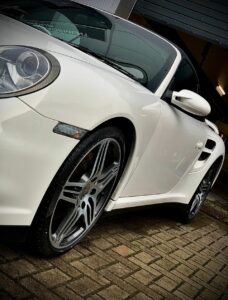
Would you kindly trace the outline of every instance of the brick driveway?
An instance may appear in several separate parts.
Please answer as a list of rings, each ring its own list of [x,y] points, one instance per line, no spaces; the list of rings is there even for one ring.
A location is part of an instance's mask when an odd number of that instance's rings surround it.
[[[37,258],[19,246],[14,245],[8,246],[0,244],[0,299],[55,299],[139,299],[228,299],[228,227],[202,213],[197,218],[191,225],[182,225],[168,217],[164,217],[164,213],[153,209],[134,212],[103,218],[87,238],[79,245],[62,257],[46,260]]]

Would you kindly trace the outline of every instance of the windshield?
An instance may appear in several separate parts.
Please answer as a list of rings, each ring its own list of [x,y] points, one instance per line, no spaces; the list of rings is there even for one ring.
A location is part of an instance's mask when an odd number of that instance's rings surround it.
[[[87,49],[89,54],[94,55],[98,58],[103,58],[103,62],[109,64],[138,81],[152,91],[155,92],[173,64],[176,56],[176,52],[173,47],[165,41],[149,32],[137,26],[116,17],[94,9],[65,0],[49,0],[45,1],[39,0],[9,0],[0,2],[0,12],[29,25],[49,35],[62,40],[84,51]]]

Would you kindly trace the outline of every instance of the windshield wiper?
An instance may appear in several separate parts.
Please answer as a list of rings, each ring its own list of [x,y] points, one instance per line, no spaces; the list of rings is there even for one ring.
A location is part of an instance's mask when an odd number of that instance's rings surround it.
[[[64,42],[65,42],[73,47],[78,49],[92,56],[97,58],[103,62],[109,65],[114,68],[123,73],[129,77],[140,83],[139,79],[129,72],[124,69],[120,67],[116,61],[101,54],[99,54],[90,49],[86,47],[81,46],[67,41],[62,39],[59,39]]]
[[[7,15],[7,12],[16,12],[21,13],[25,15],[28,15],[28,12],[22,9],[17,6],[12,6],[0,5],[0,12],[2,13],[6,13]]]

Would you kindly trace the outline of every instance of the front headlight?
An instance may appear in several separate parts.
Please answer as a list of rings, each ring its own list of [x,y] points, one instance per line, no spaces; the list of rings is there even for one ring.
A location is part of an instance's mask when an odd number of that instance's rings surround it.
[[[0,98],[2,98],[25,95],[41,89],[48,85],[56,79],[59,74],[60,70],[60,66],[57,60],[51,55],[45,51],[27,47],[21,46],[4,46],[0,48]]]

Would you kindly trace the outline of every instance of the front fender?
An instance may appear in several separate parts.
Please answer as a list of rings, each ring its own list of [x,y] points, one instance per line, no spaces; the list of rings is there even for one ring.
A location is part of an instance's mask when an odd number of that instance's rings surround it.
[[[93,64],[90,62],[83,62],[74,58],[57,53],[52,53],[59,62],[61,67],[61,71],[59,77],[50,85],[44,89],[31,94],[19,97],[19,99],[31,107],[40,114],[51,119],[79,127],[91,131],[106,121],[118,117],[124,117],[132,122],[136,131],[136,136],[141,146],[140,148],[144,149],[154,130],[158,121],[160,115],[161,103],[159,98],[138,83],[129,78],[123,74],[106,65],[102,66],[104,64],[99,61]]]

